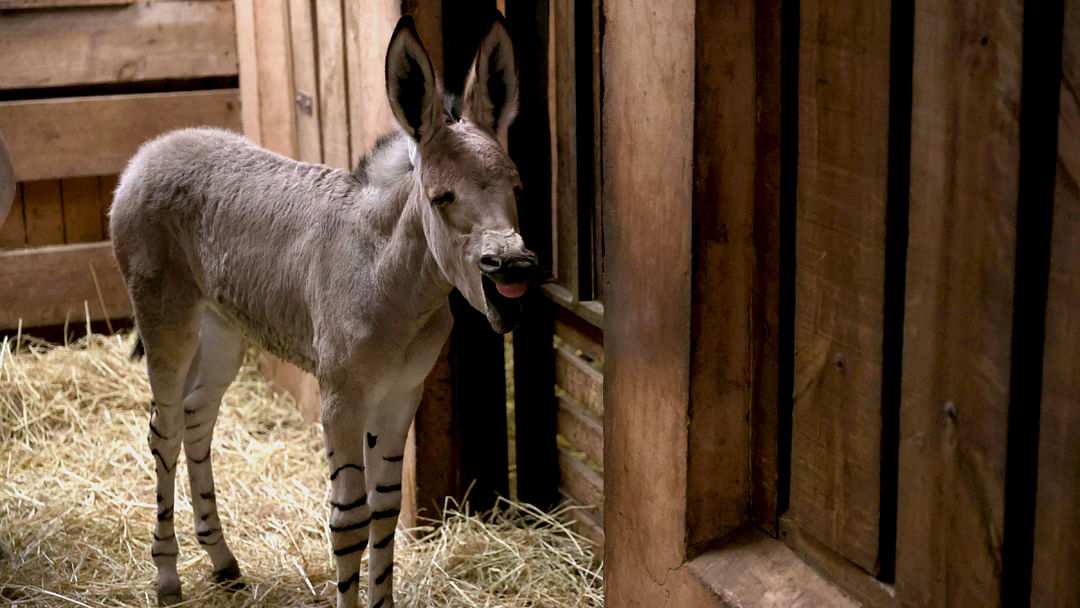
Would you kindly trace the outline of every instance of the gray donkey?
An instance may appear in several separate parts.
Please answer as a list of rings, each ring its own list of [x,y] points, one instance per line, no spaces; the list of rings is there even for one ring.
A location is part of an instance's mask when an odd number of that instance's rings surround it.
[[[339,608],[357,606],[362,551],[369,547],[368,607],[391,608],[394,534],[401,501],[401,467],[407,431],[419,402],[422,385],[450,332],[452,320],[447,298],[454,287],[502,333],[513,329],[521,314],[520,299],[537,262],[518,232],[516,197],[521,187],[516,169],[499,142],[517,111],[518,80],[511,42],[502,20],[497,19],[481,44],[468,77],[461,116],[443,106],[443,93],[410,18],[401,18],[389,44],[385,68],[389,102],[402,131],[384,139],[354,172],[297,162],[259,148],[239,136],[211,129],[181,130],[144,144],[121,176],[110,216],[115,253],[130,292],[137,328],[143,342],[153,396],[148,442],[156,462],[158,512],[151,554],[158,569],[157,594],[162,606],[181,601],[173,516],[175,474],[181,443],[187,458],[197,538],[212,559],[215,580],[228,587],[240,586],[240,569],[224,538],[216,507],[209,446],[222,395],[237,374],[246,343],[254,343],[314,374],[319,381],[331,491],[330,533],[336,564]]]

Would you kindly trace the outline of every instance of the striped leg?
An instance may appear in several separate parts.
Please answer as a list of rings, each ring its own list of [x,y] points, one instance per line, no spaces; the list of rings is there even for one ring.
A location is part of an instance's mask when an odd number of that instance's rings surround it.
[[[365,485],[364,452],[360,438],[364,424],[364,410],[354,402],[345,405],[336,395],[324,393],[322,413],[331,484],[329,528],[338,577],[337,608],[356,608],[358,599],[359,575],[363,552],[367,548],[371,515]]]
[[[158,573],[157,593],[160,605],[169,605],[181,601],[180,583],[176,567],[178,549],[173,522],[173,515],[176,469],[184,428],[184,416],[182,403],[183,385],[197,344],[198,310],[196,306],[170,308],[168,322],[162,322],[161,318],[147,320],[136,305],[136,316],[146,355],[149,380],[154,397],[149,428],[149,446],[155,462],[156,480],[157,519],[151,551]]]
[[[405,446],[408,429],[420,398],[420,388],[401,397],[389,400],[379,406],[369,419],[364,440],[369,502],[371,511],[368,608],[393,608],[393,587],[394,538],[401,505],[402,467]]]
[[[190,483],[196,538],[211,558],[214,581],[227,584],[229,590],[241,588],[239,567],[225,540],[217,510],[211,459],[211,449],[213,429],[219,410],[222,396],[235,377],[242,362],[245,345],[243,337],[208,309],[204,313],[199,335],[199,346],[185,386],[184,411],[185,415],[184,446]]]

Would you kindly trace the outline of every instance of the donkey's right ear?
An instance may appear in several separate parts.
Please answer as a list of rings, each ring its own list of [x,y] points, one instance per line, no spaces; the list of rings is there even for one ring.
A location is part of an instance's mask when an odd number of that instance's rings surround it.
[[[385,73],[388,99],[394,116],[403,129],[418,142],[427,140],[440,123],[441,99],[430,59],[419,39],[411,16],[406,15],[400,18],[390,41],[386,56]]]

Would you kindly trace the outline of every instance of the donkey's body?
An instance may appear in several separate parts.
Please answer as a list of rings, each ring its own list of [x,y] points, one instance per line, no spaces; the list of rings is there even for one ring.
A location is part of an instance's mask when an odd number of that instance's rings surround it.
[[[451,329],[448,294],[455,287],[501,331],[512,329],[521,306],[516,302],[536,261],[516,232],[517,171],[496,140],[513,118],[516,100],[516,72],[504,26],[498,20],[482,44],[468,82],[463,120],[455,120],[435,101],[442,98],[428,59],[407,17],[398,24],[387,55],[388,96],[403,133],[385,140],[355,173],[294,161],[261,149],[235,134],[209,129],[181,130],[144,145],[122,175],[110,215],[115,251],[130,292],[154,394],[149,439],[156,465],[158,513],[152,552],[158,571],[158,600],[165,605],[181,600],[173,515],[175,473],[181,444],[187,457],[197,537],[212,559],[215,579],[235,585],[240,573],[218,520],[210,457],[211,436],[222,394],[236,375],[246,343],[253,342],[317,375],[323,399],[322,414],[331,482],[331,542],[338,569],[338,607],[356,606],[361,554],[370,545],[368,606],[392,607],[393,536],[401,501],[401,468],[406,433],[419,401],[422,385]]]

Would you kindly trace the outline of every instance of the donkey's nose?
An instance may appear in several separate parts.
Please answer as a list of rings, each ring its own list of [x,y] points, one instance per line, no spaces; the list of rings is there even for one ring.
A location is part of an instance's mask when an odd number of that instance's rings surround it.
[[[487,274],[496,273],[502,269],[502,261],[499,257],[492,255],[485,255],[480,258],[479,265],[481,271]]]
[[[480,258],[479,265],[482,272],[503,283],[516,283],[529,281],[535,273],[537,261],[537,257],[533,252],[525,250],[517,254],[504,257],[493,255],[485,255]]]

